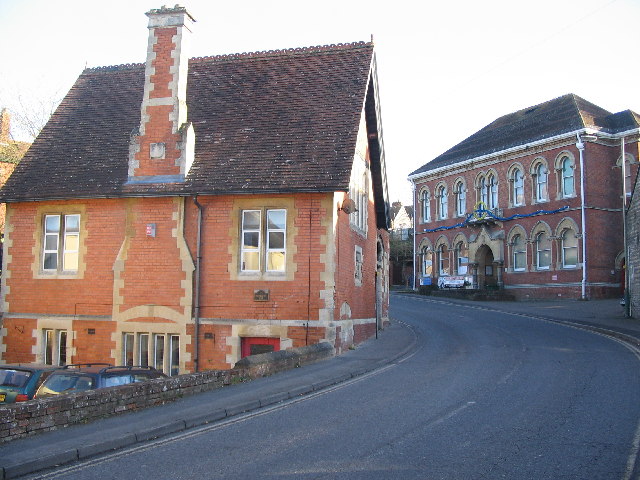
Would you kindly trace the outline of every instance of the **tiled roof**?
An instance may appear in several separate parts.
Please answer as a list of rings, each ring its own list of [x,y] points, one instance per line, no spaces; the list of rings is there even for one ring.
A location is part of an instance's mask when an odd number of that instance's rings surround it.
[[[88,69],[83,72],[0,193],[1,198],[10,201],[154,194],[206,194],[315,191],[347,191],[349,183],[360,117],[365,102],[373,58],[372,43],[359,42],[347,44],[190,59],[187,93],[188,120],[193,123],[196,139],[194,164],[183,184],[126,186],[130,135],[139,125],[144,79],[144,64],[138,64]]]
[[[629,110],[614,114],[573,94],[568,94],[541,104],[523,109],[499,118],[463,141],[410,174],[414,175],[474,158],[487,155],[548,138],[589,127],[610,133],[614,133],[639,127],[639,116]]]

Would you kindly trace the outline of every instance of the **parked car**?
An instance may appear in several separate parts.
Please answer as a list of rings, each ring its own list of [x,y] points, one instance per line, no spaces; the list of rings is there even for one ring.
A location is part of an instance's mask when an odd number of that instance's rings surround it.
[[[76,364],[64,366],[51,374],[36,392],[35,398],[41,398],[63,394],[116,386],[146,381],[158,378],[167,378],[165,374],[152,367],[134,366],[114,366],[107,364]]]
[[[7,403],[22,402],[32,399],[37,389],[48,376],[51,373],[61,367],[41,364],[6,364],[0,366],[0,404]]]

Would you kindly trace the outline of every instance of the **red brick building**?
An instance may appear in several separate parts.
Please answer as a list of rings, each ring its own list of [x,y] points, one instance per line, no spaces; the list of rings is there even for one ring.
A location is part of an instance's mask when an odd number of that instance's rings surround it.
[[[187,48],[194,18],[181,6],[148,11],[150,36],[146,64],[85,69],[0,193],[8,205],[2,288],[4,312],[0,360],[6,362],[41,361],[51,363],[107,361],[119,364],[149,364],[170,373],[230,367],[244,355],[330,341],[339,351],[372,336],[388,316],[388,200],[374,52],[371,42],[188,59]]]
[[[640,117],[629,110],[613,114],[577,96],[570,94],[550,101],[503,116],[412,173],[409,178],[415,186],[416,224],[416,283],[425,285],[458,286],[475,289],[504,289],[518,298],[568,297],[579,298],[622,296],[624,265],[622,217],[622,194],[621,145],[625,146],[625,167],[627,193],[634,183],[638,170],[638,145]]]

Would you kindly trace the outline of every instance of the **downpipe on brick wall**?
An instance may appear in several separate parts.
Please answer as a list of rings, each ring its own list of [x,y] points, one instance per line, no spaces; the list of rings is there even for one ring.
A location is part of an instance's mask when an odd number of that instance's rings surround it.
[[[583,267],[581,286],[581,300],[587,300],[586,290],[587,280],[587,258],[586,245],[587,241],[586,222],[586,215],[585,206],[586,202],[585,195],[585,176],[584,154],[585,146],[579,132],[575,133],[577,138],[576,147],[579,151],[580,174],[581,200],[581,218],[582,240],[582,269]],[[584,136],[584,140],[596,140],[597,136],[586,134]]]
[[[195,268],[195,281],[194,304],[194,334],[195,338],[194,351],[194,368],[195,372],[199,372],[199,335],[200,313],[200,275],[201,253],[202,223],[203,213],[204,207],[198,202],[197,195],[193,197],[194,205],[198,208],[197,227],[196,263]]]

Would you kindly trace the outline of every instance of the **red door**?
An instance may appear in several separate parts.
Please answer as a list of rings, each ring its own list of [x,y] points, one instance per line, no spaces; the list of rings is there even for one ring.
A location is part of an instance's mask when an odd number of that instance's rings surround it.
[[[280,338],[256,337],[242,337],[241,342],[241,353],[242,357],[264,353],[266,353],[280,350]]]

